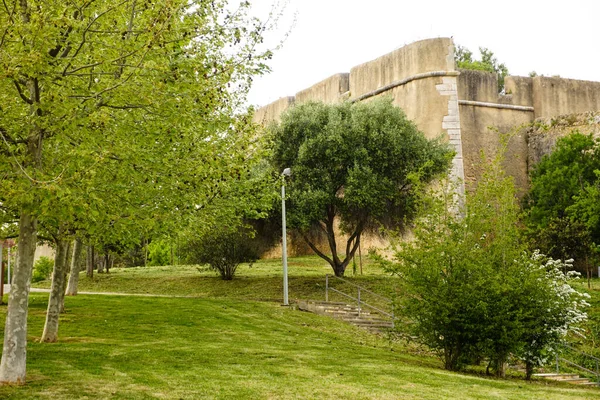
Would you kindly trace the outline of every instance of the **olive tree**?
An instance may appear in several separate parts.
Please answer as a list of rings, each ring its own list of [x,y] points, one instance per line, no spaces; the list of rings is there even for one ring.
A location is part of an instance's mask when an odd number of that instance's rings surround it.
[[[279,171],[291,167],[292,175],[288,182],[288,219],[290,227],[297,230],[313,251],[328,262],[337,276],[343,276],[346,268],[359,246],[363,232],[380,224],[401,224],[413,215],[416,195],[414,181],[428,182],[448,170],[453,153],[441,140],[428,140],[389,98],[363,103],[345,103],[330,105],[313,102],[293,107],[282,116],[281,122],[270,127],[273,144],[272,165]],[[315,227],[326,236],[331,253],[328,255],[321,251],[308,232]],[[338,253],[336,219],[342,231],[349,235],[339,257]]]

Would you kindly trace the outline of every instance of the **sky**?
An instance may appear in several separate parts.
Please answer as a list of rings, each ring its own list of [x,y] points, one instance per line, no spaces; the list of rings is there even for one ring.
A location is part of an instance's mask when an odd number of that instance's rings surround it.
[[[448,0],[300,0],[290,0],[276,28],[265,36],[267,46],[275,46],[289,32],[288,36],[269,64],[272,72],[256,79],[248,97],[248,104],[259,106],[265,105],[285,96],[290,96],[336,73],[349,72],[353,66],[369,61],[415,41],[439,37],[453,37],[455,43],[471,50],[478,59],[478,47],[485,47],[493,51],[499,62],[505,63],[511,75],[527,76],[532,71],[548,76],[559,75],[564,78],[600,81],[600,1],[596,0],[519,0],[488,1]],[[259,16],[267,16],[274,0],[253,0],[254,13]]]

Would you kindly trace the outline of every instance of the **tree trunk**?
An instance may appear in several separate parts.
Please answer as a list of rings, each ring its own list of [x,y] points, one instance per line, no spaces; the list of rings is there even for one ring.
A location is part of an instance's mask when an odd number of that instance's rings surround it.
[[[94,268],[94,255],[93,246],[87,246],[87,265],[86,274],[88,278],[93,278]]]
[[[3,298],[4,294],[4,275],[3,254],[3,246],[4,242],[0,240],[0,304],[4,304]]]
[[[534,364],[531,362],[527,361],[526,364],[526,375],[525,379],[529,381],[530,381],[534,371]]]
[[[45,324],[42,336],[40,342],[56,342],[58,338],[58,330],[59,316],[61,304],[61,299],[65,290],[65,283],[67,263],[68,242],[63,240],[58,240],[57,245],[55,259],[55,263],[52,276],[52,283],[49,298]]]
[[[104,273],[105,267],[105,257],[101,255],[100,254],[100,259],[98,263],[98,268],[97,272],[100,273]]]
[[[18,262],[15,266],[13,274],[6,319],[2,357],[0,364],[0,384],[24,384],[26,376],[27,317],[28,313],[28,301],[37,237],[37,219],[25,211],[21,211],[19,229]]]
[[[71,265],[71,269],[66,292],[65,294],[68,296],[72,296],[77,295],[80,268],[82,249],[82,244],[80,240],[76,239],[73,245],[73,253]]]
[[[72,247],[71,242],[67,242],[67,247],[65,259],[63,283],[63,290],[58,294],[60,295],[59,302],[60,306],[59,309],[59,313],[64,313],[65,310],[64,305],[65,292],[67,277],[69,274],[72,257]]]

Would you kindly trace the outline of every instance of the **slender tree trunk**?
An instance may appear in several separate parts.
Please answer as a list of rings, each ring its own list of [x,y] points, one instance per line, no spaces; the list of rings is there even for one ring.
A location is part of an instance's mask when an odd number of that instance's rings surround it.
[[[64,271],[63,282],[63,287],[59,294],[59,313],[64,313],[65,309],[64,304],[65,292],[67,277],[69,274],[72,257],[72,247],[71,242],[66,242],[67,249],[66,252],[64,268],[63,273]]]
[[[3,246],[4,242],[0,240],[0,304],[4,304],[3,300],[4,292],[4,275],[3,254]]]
[[[530,381],[534,371],[534,364],[531,362],[527,361],[526,364],[526,373],[525,380],[526,380]]]
[[[363,266],[362,259],[361,246],[359,242],[358,249],[359,254],[360,270],[360,275],[363,275]]]
[[[27,319],[28,311],[28,298],[37,239],[37,219],[25,211],[21,211],[19,227],[18,263],[16,263],[13,274],[6,319],[2,357],[0,364],[0,384],[24,384],[26,376]]]
[[[61,301],[65,288],[65,282],[67,262],[68,242],[63,240],[58,240],[57,245],[55,259],[55,263],[52,276],[52,282],[47,311],[45,324],[42,336],[40,342],[56,342],[58,338],[58,326]]]
[[[94,253],[93,246],[87,246],[87,267],[86,274],[88,278],[93,278],[94,268]]]
[[[82,244],[80,240],[76,239],[73,245],[73,253],[71,265],[71,269],[66,292],[65,294],[68,296],[72,296],[77,295],[79,276],[81,259],[82,249]]]
[[[98,265],[98,273],[104,273],[105,271],[105,256],[100,255],[100,259]]]

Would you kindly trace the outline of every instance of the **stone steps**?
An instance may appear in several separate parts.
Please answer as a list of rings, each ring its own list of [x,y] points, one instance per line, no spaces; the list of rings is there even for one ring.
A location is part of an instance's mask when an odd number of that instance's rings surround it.
[[[586,385],[598,385],[598,383],[590,380],[589,378],[584,378],[577,374],[565,373],[541,373],[535,374],[533,376],[551,380],[569,383],[573,384]]]
[[[388,319],[383,318],[376,313],[368,311],[363,309],[359,310],[357,306],[339,302],[310,301],[300,300],[298,303],[298,308],[303,311],[306,311],[339,319],[359,327],[367,329],[371,331],[380,331],[393,328],[393,323]]]

